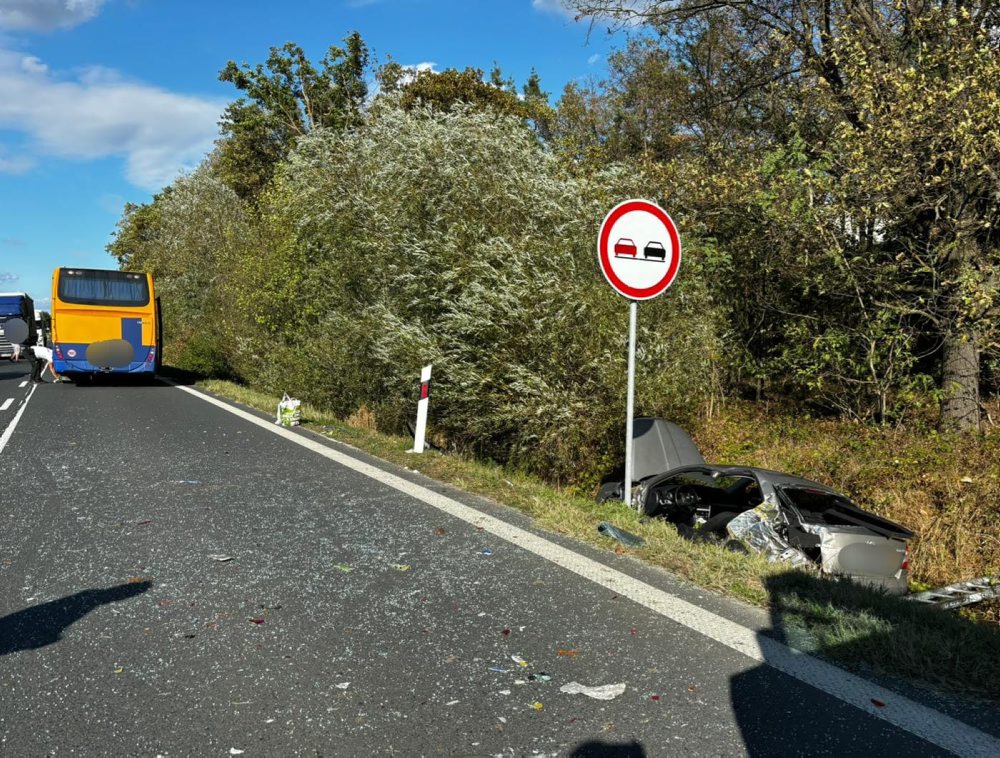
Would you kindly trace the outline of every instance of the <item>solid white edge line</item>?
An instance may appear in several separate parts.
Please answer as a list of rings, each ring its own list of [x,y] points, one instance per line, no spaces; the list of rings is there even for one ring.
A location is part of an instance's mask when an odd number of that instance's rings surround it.
[[[24,401],[21,405],[11,422],[0,436],[0,453],[1,455],[10,439],[35,390],[38,385],[32,385],[27,394]]]
[[[0,405],[0,411],[4,411],[8,409],[14,402],[14,398],[9,398]]]
[[[976,728],[770,638],[525,530],[390,473],[189,387],[174,384],[177,388],[340,464],[490,533],[656,612],[754,660],[768,665],[840,700],[944,749],[963,756],[1000,756],[1000,740]],[[876,706],[873,700],[880,701],[884,706]]]

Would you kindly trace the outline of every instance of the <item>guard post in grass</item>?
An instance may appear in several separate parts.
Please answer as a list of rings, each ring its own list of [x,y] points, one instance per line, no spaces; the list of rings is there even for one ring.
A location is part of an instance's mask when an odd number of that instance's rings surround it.
[[[672,284],[678,272],[681,258],[681,245],[676,226],[668,214],[654,202],[633,198],[618,204],[609,212],[600,226],[597,248],[599,266],[607,281],[616,292],[629,301],[629,326],[626,425],[626,447],[623,497],[625,504],[631,504],[636,323],[638,302],[658,297]]]
[[[425,444],[426,425],[428,412],[429,400],[429,393],[432,365],[427,365],[422,368],[420,380],[420,387],[417,416],[414,437],[414,447],[408,452],[419,453],[423,452]]]

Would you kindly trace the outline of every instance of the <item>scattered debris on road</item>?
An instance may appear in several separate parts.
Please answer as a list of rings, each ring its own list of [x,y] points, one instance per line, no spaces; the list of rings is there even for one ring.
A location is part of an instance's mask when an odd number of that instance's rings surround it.
[[[574,681],[560,687],[560,692],[568,694],[582,694],[594,699],[603,700],[612,700],[625,692],[626,686],[624,683],[612,684],[590,687]]]
[[[334,565],[334,568],[341,572],[345,573],[349,573],[354,570],[354,567],[348,564],[340,563]]]
[[[529,663],[518,655],[511,656],[511,660],[516,663],[522,668],[528,667]]]
[[[233,557],[228,555],[222,554],[212,554],[207,557],[211,560],[218,562],[228,562],[233,560]]]
[[[478,552],[480,553],[478,554],[486,556],[491,556],[494,552],[490,549],[484,549]]]
[[[335,685],[335,687],[341,690],[346,690],[350,686],[350,682],[343,682]]]
[[[410,570],[411,566],[407,564],[394,563],[390,564],[391,568],[401,572],[405,572]]]

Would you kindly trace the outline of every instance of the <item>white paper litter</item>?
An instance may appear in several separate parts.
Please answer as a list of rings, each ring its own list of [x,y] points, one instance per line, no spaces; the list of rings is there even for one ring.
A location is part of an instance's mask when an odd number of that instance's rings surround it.
[[[335,685],[337,689],[345,690],[349,687],[350,683],[351,682],[343,682]]]
[[[573,681],[561,687],[560,692],[571,694],[583,694],[594,699],[603,700],[611,700],[625,692],[626,684],[622,683],[591,687]]]

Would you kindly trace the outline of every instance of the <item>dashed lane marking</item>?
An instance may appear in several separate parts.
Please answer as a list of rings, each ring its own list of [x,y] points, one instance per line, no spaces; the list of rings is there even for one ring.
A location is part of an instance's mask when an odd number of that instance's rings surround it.
[[[23,388],[28,385],[28,380],[24,380],[19,385],[18,384],[19,388]]]
[[[24,400],[14,417],[0,436],[0,454],[2,454],[26,408],[35,390],[37,385],[33,385],[29,390]],[[4,408],[8,407],[5,404]]]
[[[14,398],[9,398],[3,402],[0,406],[0,411],[4,411],[8,409],[14,402]]]
[[[188,387],[175,385],[179,389],[352,470],[362,474],[492,534],[614,592],[758,662],[763,663],[861,710],[944,749],[962,756],[1000,756],[1000,740],[969,725],[867,680],[764,636],[753,630],[518,527],[414,483],[389,473],[337,450]]]

